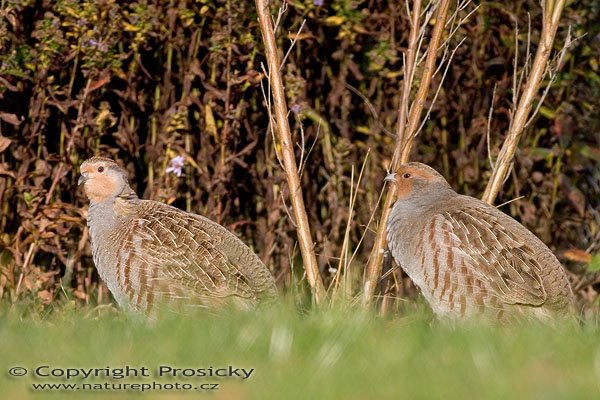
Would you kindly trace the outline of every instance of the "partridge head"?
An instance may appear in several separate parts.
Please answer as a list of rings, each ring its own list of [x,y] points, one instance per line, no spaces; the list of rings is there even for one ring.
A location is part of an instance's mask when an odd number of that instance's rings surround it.
[[[389,248],[395,260],[419,288],[437,316],[456,318],[465,318],[479,315],[502,319],[523,316],[541,319],[571,315],[573,311],[573,294],[564,269],[547,246],[521,224],[492,206],[475,198],[458,194],[438,172],[426,165],[414,162],[401,165],[395,173],[385,178],[396,186],[396,199],[387,223],[387,239]]]
[[[111,159],[103,157],[93,157],[83,162],[80,168],[80,177],[78,181],[78,185],[83,185],[85,193],[89,200],[94,203],[101,203],[110,199],[114,199],[128,188],[130,192],[134,192],[129,187],[127,176],[126,172]]]
[[[139,199],[129,185],[126,171],[109,158],[93,157],[81,164],[79,182],[90,202],[88,221],[94,262],[100,275],[117,301],[123,307],[152,317],[161,308],[176,310],[191,307],[214,309],[229,303],[248,308],[263,298],[272,299],[276,294],[274,279],[260,259],[234,235],[222,226],[202,216],[186,212],[159,202]]]

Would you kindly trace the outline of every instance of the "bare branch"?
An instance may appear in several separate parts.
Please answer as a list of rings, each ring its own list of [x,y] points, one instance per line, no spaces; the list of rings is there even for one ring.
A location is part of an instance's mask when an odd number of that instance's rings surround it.
[[[399,112],[399,117],[397,125],[397,135],[398,145],[404,141],[404,134],[406,126],[406,118],[408,114],[410,94],[414,77],[415,64],[416,54],[418,50],[417,47],[418,38],[420,33],[418,26],[420,17],[421,0],[415,0],[413,7],[413,18],[411,21],[411,28],[409,40],[409,46],[406,55],[406,59],[402,92],[402,97]]]
[[[531,109],[547,67],[548,62],[561,14],[566,0],[549,1],[542,7],[544,11],[542,29],[538,46],[530,74],[521,95],[507,135],[497,159],[496,164],[482,198],[487,203],[493,203],[504,181],[507,177],[521,136],[528,120]]]
[[[288,6],[287,1],[283,0],[280,2],[282,3],[279,9],[278,10],[278,14],[276,19],[273,19],[273,24],[274,36],[277,31],[279,27],[279,25],[284,14],[287,12]],[[267,5],[268,7],[268,3],[267,1]],[[259,18],[260,20],[260,16],[259,14]]]
[[[441,0],[436,17],[436,23],[433,30],[431,40],[429,45],[427,58],[426,58],[420,85],[412,103],[408,119],[408,123],[405,134],[403,137],[405,143],[401,143],[402,147],[401,163],[407,162],[414,140],[414,134],[420,122],[420,116],[429,91],[432,75],[435,69],[435,63],[437,56],[440,42],[444,29],[446,17],[448,12],[449,0]]]
[[[281,148],[281,154],[289,187],[292,206],[296,224],[296,229],[304,266],[308,281],[317,304],[321,303],[326,299],[326,294],[318,266],[313,246],[312,237],[304,204],[289,124],[287,108],[282,79],[280,73],[280,63],[274,32],[273,24],[269,10],[267,0],[256,0],[257,11],[264,44],[269,73],[269,82],[274,102],[274,115],[276,123],[276,132],[278,141]],[[280,9],[278,20],[280,20],[282,13]]]
[[[449,5],[449,0],[440,0],[436,10],[435,25],[433,29],[419,88],[413,101],[408,114],[408,122],[404,121],[413,80],[408,81],[409,77],[413,77],[413,61],[416,57],[420,12],[421,0],[415,0],[413,7],[411,29],[403,82],[403,91],[399,114],[397,133],[398,139],[390,167],[394,171],[399,164],[407,161],[414,141],[414,134],[419,126],[421,113],[428,94],[442,35],[445,28]],[[372,300],[381,273],[383,256],[386,246],[385,226],[390,212],[390,208],[395,198],[395,187],[391,186],[387,191],[386,201],[383,208],[374,245],[366,268],[362,301],[364,306],[368,306]]]

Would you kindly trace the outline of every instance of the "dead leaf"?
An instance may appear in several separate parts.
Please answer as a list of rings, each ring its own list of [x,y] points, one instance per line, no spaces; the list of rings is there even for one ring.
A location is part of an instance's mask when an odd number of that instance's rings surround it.
[[[111,78],[108,70],[104,70],[106,71],[103,71],[98,79],[90,84],[89,91],[90,92],[91,92],[100,88],[109,82]]]
[[[290,33],[287,34],[287,38],[291,40],[295,40],[299,41],[310,38],[314,38],[315,36],[311,33],[301,33],[299,34],[290,32]]]
[[[12,142],[11,140],[7,138],[0,135],[0,153],[2,153]]]
[[[589,263],[592,259],[592,255],[580,249],[570,249],[565,251],[564,251],[563,255],[567,260],[583,263]]]
[[[216,124],[210,104],[206,104],[205,109],[205,127],[206,131],[214,137],[218,136],[217,135],[217,129]]]
[[[337,16],[330,16],[325,19],[325,24],[329,26],[338,26],[345,22],[345,20],[343,17]]]
[[[12,171],[8,170],[7,165],[9,164],[5,163],[0,163],[0,175],[6,175],[10,176],[14,179],[16,179],[16,175]]]
[[[15,126],[19,126],[21,122],[18,117],[14,114],[0,112],[0,119],[4,120],[6,122]]]
[[[53,220],[59,217],[63,211],[60,208],[56,207],[45,207],[42,211],[45,216],[52,220]]]
[[[50,303],[52,301],[53,297],[52,293],[50,291],[46,290],[42,290],[37,293],[37,297],[41,300],[42,300],[42,303],[46,305]]]

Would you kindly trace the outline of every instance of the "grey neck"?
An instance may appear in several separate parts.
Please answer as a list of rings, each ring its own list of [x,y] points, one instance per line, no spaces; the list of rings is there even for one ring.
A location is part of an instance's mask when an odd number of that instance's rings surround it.
[[[120,193],[109,198],[102,202],[97,202],[91,201],[88,216],[88,225],[90,228],[90,233],[96,233],[103,228],[113,228],[118,222],[119,218],[115,209],[116,204],[118,201],[133,202],[139,201],[139,199],[135,192],[126,183]]]

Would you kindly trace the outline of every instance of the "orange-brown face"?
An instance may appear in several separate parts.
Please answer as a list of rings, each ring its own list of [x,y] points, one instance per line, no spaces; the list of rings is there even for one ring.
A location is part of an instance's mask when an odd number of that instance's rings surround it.
[[[424,164],[414,162],[400,165],[395,174],[390,174],[385,180],[393,182],[396,186],[396,195],[397,199],[402,200],[407,198],[415,191],[434,183],[443,183],[447,184],[444,178],[436,171],[432,168]]]
[[[114,196],[123,189],[124,180],[122,170],[110,159],[102,157],[94,157],[87,160],[81,165],[80,170],[81,175],[78,181],[79,185],[83,184],[86,195],[90,201],[97,203],[101,203]]]

